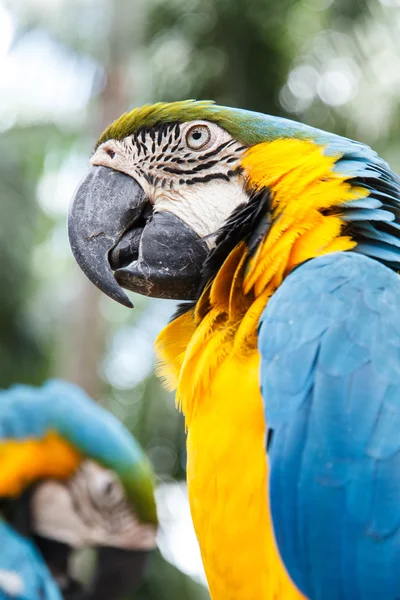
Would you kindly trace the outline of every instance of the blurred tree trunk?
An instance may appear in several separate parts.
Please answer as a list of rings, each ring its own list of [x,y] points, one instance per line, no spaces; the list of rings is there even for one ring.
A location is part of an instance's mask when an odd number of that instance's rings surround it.
[[[97,122],[94,126],[94,137],[97,138],[106,126],[126,111],[133,100],[131,88],[128,95],[127,82],[128,58],[132,58],[132,45],[136,50],[141,42],[141,25],[144,15],[144,6],[141,0],[115,0],[111,6],[108,54],[105,61],[105,85],[99,98]],[[100,361],[104,353],[105,337],[105,329],[99,306],[102,294],[87,278],[81,276],[81,289],[71,309],[71,326],[68,352],[64,353],[65,358],[61,367],[61,375],[82,387],[92,397],[98,399],[101,392]]]

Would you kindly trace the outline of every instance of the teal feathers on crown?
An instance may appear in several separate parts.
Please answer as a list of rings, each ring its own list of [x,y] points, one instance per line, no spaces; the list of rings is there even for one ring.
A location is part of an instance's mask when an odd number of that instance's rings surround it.
[[[39,388],[23,385],[16,385],[7,390],[0,390],[0,440],[9,438],[24,439],[28,438],[41,439],[50,431],[55,432],[83,455],[114,471],[119,477],[128,497],[142,521],[157,522],[156,509],[153,491],[153,472],[149,462],[140,446],[129,432],[116,417],[97,404],[78,387],[70,383],[59,380],[51,380]]]

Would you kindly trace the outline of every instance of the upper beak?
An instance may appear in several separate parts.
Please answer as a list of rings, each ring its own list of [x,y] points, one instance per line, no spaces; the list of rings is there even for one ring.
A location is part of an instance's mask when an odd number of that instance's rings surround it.
[[[77,262],[89,279],[101,290],[112,298],[128,307],[132,307],[132,303],[114,278],[108,259],[109,252],[117,243],[121,236],[134,221],[136,216],[140,215],[146,201],[145,195],[142,188],[132,177],[106,167],[98,166],[91,168],[77,189],[70,208],[68,223],[68,231],[71,248]]]
[[[76,260],[89,279],[100,289],[112,298],[129,307],[133,306],[119,284],[133,291],[149,296],[184,300],[195,299],[200,273],[208,252],[207,244],[180,219],[170,212],[154,212],[142,188],[134,178],[107,167],[96,166],[91,168],[75,193],[70,210],[68,223],[70,244]]]

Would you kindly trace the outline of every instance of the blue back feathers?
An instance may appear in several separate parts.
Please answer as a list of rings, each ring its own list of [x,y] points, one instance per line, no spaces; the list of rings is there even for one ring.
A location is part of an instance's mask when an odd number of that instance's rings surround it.
[[[269,430],[268,441],[271,510],[278,547],[289,573],[302,592],[311,600],[398,600],[400,596],[400,277],[376,261],[352,252],[322,256],[303,264],[288,276],[270,300],[261,319],[259,334],[262,391]]]

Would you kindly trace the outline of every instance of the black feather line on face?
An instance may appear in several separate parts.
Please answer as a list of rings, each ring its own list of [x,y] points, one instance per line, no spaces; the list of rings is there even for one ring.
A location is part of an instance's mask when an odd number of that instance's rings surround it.
[[[180,135],[180,123],[172,122],[160,126],[144,127],[136,132],[132,136],[132,145],[136,145],[139,151],[141,150],[140,144],[145,143],[147,134],[149,135],[152,141],[152,152],[154,153],[157,145],[160,146],[164,136],[170,135],[167,142],[164,147],[166,148],[171,145],[173,139],[177,140]],[[147,147],[146,152],[147,154]]]
[[[170,321],[172,321],[195,307],[197,302],[208,283],[214,279],[227,257],[242,240],[247,244],[249,257],[255,252],[259,244],[265,236],[270,226],[270,220],[272,201],[272,193],[267,187],[251,195],[248,203],[239,205],[232,213],[217,233],[215,249],[211,250],[205,263],[202,272],[201,280],[196,301],[180,303]]]
[[[259,192],[252,194],[248,203],[239,205],[233,212],[218,232],[215,248],[211,251],[207,259],[203,268],[202,277],[199,293],[199,297],[202,292],[209,281],[214,279],[227,257],[241,241],[245,241],[249,248],[249,255],[254,252],[258,244],[265,235],[269,227],[269,216],[271,208],[271,200],[272,196],[269,189],[264,189]]]

